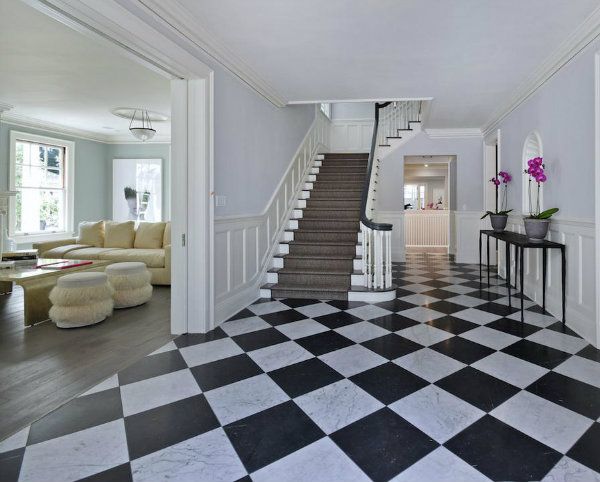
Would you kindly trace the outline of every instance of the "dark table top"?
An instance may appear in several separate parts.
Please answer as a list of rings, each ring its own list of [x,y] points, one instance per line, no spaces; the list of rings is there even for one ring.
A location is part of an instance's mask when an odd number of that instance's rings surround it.
[[[525,235],[510,231],[505,231],[501,233],[496,233],[492,230],[480,230],[480,233],[514,245],[526,248],[565,248],[564,244],[546,240],[544,240],[537,242],[530,241]]]

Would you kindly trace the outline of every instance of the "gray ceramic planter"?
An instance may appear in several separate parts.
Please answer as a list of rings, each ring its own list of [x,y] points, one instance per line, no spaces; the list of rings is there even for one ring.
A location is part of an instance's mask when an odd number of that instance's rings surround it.
[[[507,223],[508,217],[507,215],[497,214],[490,214],[490,219],[492,228],[495,233],[500,233],[504,232]]]
[[[542,242],[545,238],[547,234],[549,227],[550,219],[544,219],[524,218],[524,224],[527,238],[531,242]]]

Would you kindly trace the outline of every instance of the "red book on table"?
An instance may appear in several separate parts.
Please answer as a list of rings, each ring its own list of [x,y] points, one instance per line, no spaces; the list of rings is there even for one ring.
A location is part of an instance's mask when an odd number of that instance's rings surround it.
[[[51,262],[44,264],[42,259],[42,264],[38,264],[36,267],[37,269],[60,270],[72,268],[92,264],[92,261],[86,260],[67,260]]]

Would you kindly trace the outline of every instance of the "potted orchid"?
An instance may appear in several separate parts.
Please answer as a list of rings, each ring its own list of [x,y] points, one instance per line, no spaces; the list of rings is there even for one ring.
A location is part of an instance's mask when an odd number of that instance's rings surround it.
[[[480,218],[483,219],[489,215],[491,223],[494,232],[499,233],[503,232],[507,223],[508,215],[513,209],[508,210],[506,209],[508,184],[512,181],[512,177],[507,171],[500,171],[497,176],[489,180],[497,188],[502,184],[502,195],[501,210],[496,212],[488,211]]]
[[[531,242],[540,242],[546,237],[549,227],[550,219],[552,215],[560,210],[557,208],[553,208],[540,212],[540,188],[541,184],[547,181],[547,177],[545,173],[545,166],[541,157],[538,157],[528,160],[528,168],[523,172],[529,175],[529,184],[528,188],[530,212],[529,216],[524,217],[524,224],[527,237]],[[534,182],[537,187],[537,193],[535,205],[534,207],[532,201],[532,188]]]

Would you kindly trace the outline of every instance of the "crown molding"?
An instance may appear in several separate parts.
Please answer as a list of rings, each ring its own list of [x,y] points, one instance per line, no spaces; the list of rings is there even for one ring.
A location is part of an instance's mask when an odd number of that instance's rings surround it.
[[[589,15],[588,18],[553,52],[513,94],[508,102],[501,109],[497,110],[483,126],[481,130],[486,136],[496,129],[501,121],[532,95],[549,79],[600,35],[600,6]]]
[[[216,39],[215,35],[204,26],[199,23],[197,18],[177,1],[168,2],[168,4],[160,0],[139,0],[140,3],[169,26],[172,31],[181,39],[199,49],[223,66],[254,90],[277,107],[283,107],[287,105],[287,101],[270,85],[265,81],[247,64],[223,43]]]
[[[446,129],[424,129],[427,136],[431,138],[471,138],[476,137],[480,138],[483,137],[482,131],[478,128],[450,128]]]
[[[121,134],[109,135],[100,134],[90,131],[70,127],[17,114],[2,114],[2,122],[14,126],[35,129],[54,134],[65,135],[71,137],[107,144],[170,144],[170,136],[162,135],[157,135],[150,141],[143,142],[130,136]]]

